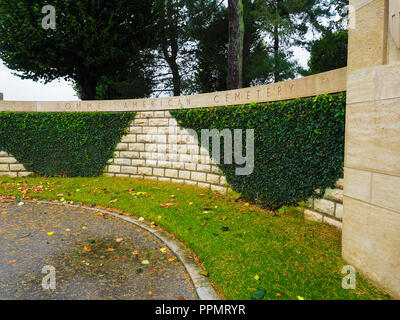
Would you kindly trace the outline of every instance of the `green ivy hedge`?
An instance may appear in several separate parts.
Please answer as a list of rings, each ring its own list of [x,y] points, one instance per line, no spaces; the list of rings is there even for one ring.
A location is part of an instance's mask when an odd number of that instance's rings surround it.
[[[105,113],[28,113],[0,112],[0,150],[11,154],[30,171],[46,176],[56,176],[81,177],[96,176],[101,174],[109,159],[113,157],[116,145],[121,139],[130,123],[135,117],[135,113],[121,113],[117,114]]]
[[[305,201],[312,196],[321,196],[327,187],[332,187],[343,175],[344,152],[345,115],[346,95],[342,93],[273,103],[244,105],[240,106],[230,106],[207,109],[178,110],[171,112],[181,127],[194,129],[201,138],[201,129],[255,129],[255,167],[253,173],[248,176],[235,175],[235,165],[219,165],[234,190],[241,193],[243,197],[255,200],[271,208],[275,209],[285,205],[296,205],[301,201]],[[316,194],[318,188],[320,193]]]

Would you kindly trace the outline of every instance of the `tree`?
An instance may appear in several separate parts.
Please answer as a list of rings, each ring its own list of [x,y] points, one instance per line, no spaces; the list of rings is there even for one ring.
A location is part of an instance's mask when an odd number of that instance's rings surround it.
[[[20,0],[0,0],[0,57],[8,68],[16,71],[21,78],[32,79],[36,81],[41,80],[48,82],[61,77],[74,82],[78,85],[83,100],[95,99],[97,85],[102,77],[125,71],[133,57],[139,56],[141,49],[148,47],[154,31],[152,19],[154,0],[110,0],[106,1],[94,0],[53,0],[51,4],[55,7],[57,17],[55,30],[46,30],[41,27],[42,15],[42,1]]]
[[[340,30],[342,31],[335,32],[327,31],[320,39],[313,42],[311,49],[311,55],[309,63],[308,62],[309,70],[304,74],[314,74],[340,68],[347,66],[348,40],[348,30]]]
[[[263,21],[261,25],[265,33],[265,36],[273,53],[274,73],[274,81],[276,82],[285,80],[294,76],[298,71],[298,65],[290,59],[292,54],[291,49],[294,46],[301,46],[306,47],[309,42],[306,35],[311,32],[318,34],[326,30],[329,26],[324,25],[324,21],[329,21],[332,17],[336,15],[339,9],[345,0],[334,0],[330,1],[320,0],[255,0],[257,4],[258,10],[260,17]]]
[[[189,19],[188,27],[191,38],[195,45],[193,57],[195,61],[193,76],[189,89],[191,93],[203,93],[226,90],[227,86],[227,73],[228,67],[227,63],[228,57],[228,46],[229,38],[227,30],[229,26],[228,19],[228,12],[227,7],[222,4],[220,0],[211,0],[207,1],[199,0],[193,0],[188,3]]]
[[[244,35],[243,58],[243,87],[248,87],[256,85],[262,85],[271,82],[273,70],[273,62],[271,58],[270,53],[265,41],[264,36],[260,27],[260,18],[257,11],[257,7],[255,1],[249,0],[243,0],[244,16]]]
[[[155,22],[157,26],[157,32],[154,40],[157,45],[157,50],[153,53],[156,59],[155,72],[158,88],[154,91],[165,92],[172,92],[175,97],[187,92],[185,89],[186,85],[185,80],[191,76],[190,67],[193,63],[192,55],[193,51],[187,26],[189,17],[187,7],[188,0],[157,0],[157,19]]]
[[[195,56],[196,62],[194,69],[195,71],[192,80],[191,92],[198,92],[202,93],[227,90],[227,85],[228,67],[227,62],[228,58],[229,36],[226,31],[229,27],[229,18],[227,6],[221,5],[221,1],[204,1],[199,0],[190,2],[195,8],[190,9],[190,32],[196,44]],[[254,1],[250,0],[243,0],[244,33],[243,52],[243,76],[242,74],[243,87],[248,87],[254,85],[259,85],[271,82],[272,77],[273,65],[261,31],[259,19]]]
[[[148,51],[144,49],[139,56],[135,56],[128,64],[125,70],[119,70],[108,75],[103,75],[99,80],[96,89],[96,94],[95,99],[103,100],[122,99],[145,98],[150,97],[153,92],[153,89],[155,85],[153,65],[154,63],[154,57],[146,52]],[[77,93],[78,97],[82,97],[80,87],[74,84],[74,88]]]
[[[242,0],[228,0],[229,16],[229,42],[228,65],[227,89],[236,89],[242,87],[243,79],[242,80],[243,72],[243,53],[244,31],[243,8],[243,4]]]

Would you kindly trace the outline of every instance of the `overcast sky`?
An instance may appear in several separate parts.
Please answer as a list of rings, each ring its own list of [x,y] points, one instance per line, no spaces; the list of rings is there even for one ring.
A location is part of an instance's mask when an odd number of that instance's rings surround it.
[[[4,100],[22,100],[29,101],[31,100],[35,101],[39,100],[44,101],[49,101],[78,100],[70,84],[63,80],[56,80],[46,85],[42,83],[29,80],[24,80],[14,75],[12,71],[5,67],[0,59],[0,90],[4,95]]]
[[[24,80],[14,75],[12,71],[5,67],[0,59],[0,90],[4,95],[4,100],[44,101],[53,101],[78,100],[73,89],[69,83],[63,80],[56,80],[46,85],[42,83],[29,80]],[[309,54],[305,49],[299,48],[295,48],[295,56],[302,66],[306,67],[309,58]]]

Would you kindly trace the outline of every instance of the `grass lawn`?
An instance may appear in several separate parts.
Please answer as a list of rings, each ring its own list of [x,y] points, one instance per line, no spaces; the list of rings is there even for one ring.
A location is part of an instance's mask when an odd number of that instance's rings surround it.
[[[274,214],[255,206],[247,204],[233,197],[223,196],[195,187],[166,183],[120,178],[20,178],[16,179],[0,177],[0,196],[16,196],[50,200],[61,199],[63,193],[65,201],[114,209],[136,217],[142,217],[168,231],[184,242],[197,256],[201,264],[210,273],[210,279],[222,297],[229,299],[250,299],[256,290],[266,290],[265,299],[298,299],[298,296],[308,299],[388,299],[389,297],[378,290],[358,275],[356,290],[344,290],[341,285],[343,276],[341,271],[346,262],[341,259],[341,232],[329,226],[304,220],[300,212],[293,210],[285,214]]]

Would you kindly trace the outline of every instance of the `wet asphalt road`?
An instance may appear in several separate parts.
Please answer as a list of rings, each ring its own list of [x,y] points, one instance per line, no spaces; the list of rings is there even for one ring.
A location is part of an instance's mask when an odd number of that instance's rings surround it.
[[[149,232],[120,219],[85,210],[53,205],[26,204],[19,206],[14,203],[0,203],[0,299],[47,300],[100,300],[109,299],[132,300],[159,299],[174,300],[183,299],[187,300],[198,299],[195,289],[183,265],[161,241]],[[42,285],[43,278],[49,275],[49,271],[41,273],[44,266],[51,266],[55,268],[56,290],[44,289]],[[44,283],[50,284],[49,276]]]

